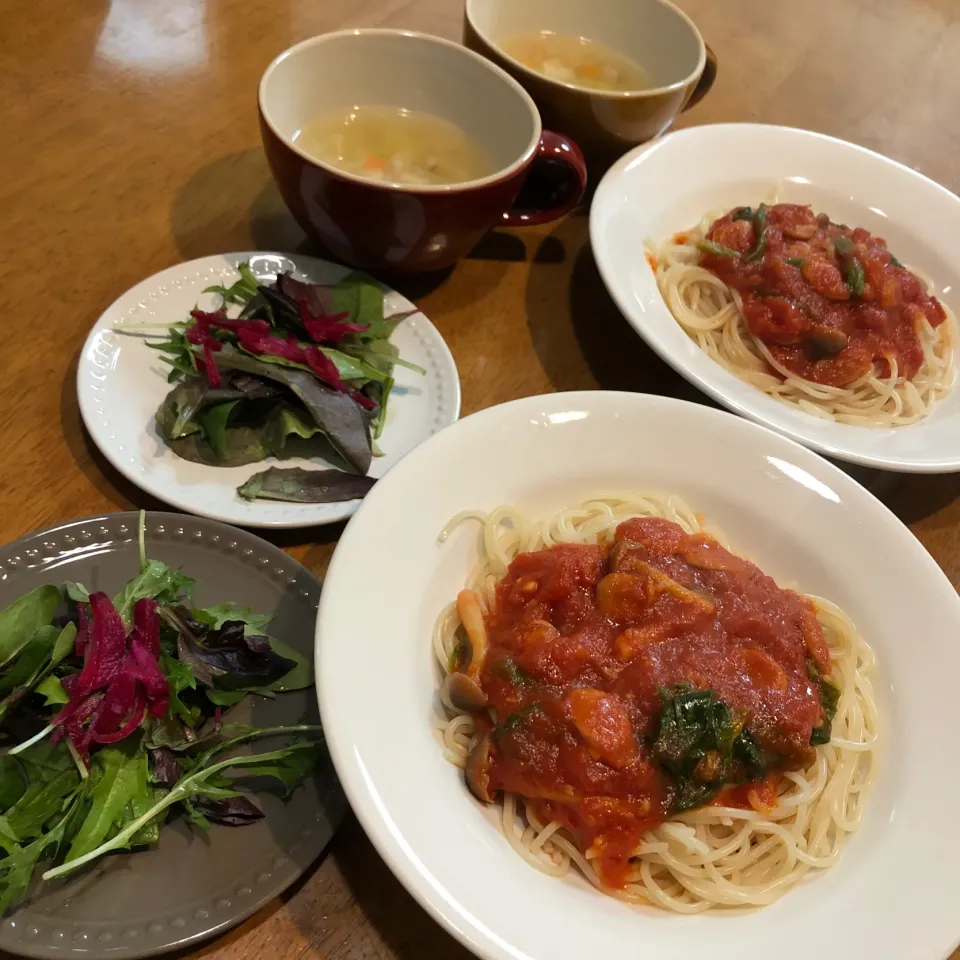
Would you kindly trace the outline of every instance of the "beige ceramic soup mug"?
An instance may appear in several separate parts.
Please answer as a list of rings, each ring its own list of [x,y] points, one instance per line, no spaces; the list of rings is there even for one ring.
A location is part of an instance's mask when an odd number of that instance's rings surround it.
[[[667,0],[465,0],[464,44],[497,63],[521,82],[535,100],[546,126],[574,138],[590,161],[605,163],[663,132],[683,110],[697,103],[710,90],[716,75],[716,60],[691,19]],[[651,88],[638,91],[598,91],[548,78],[527,67],[503,51],[503,40],[544,31],[581,37],[601,43],[639,63],[652,80]]]

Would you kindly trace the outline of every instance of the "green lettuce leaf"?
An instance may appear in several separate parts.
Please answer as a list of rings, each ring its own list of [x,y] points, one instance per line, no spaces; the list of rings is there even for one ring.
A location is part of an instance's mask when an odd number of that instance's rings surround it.
[[[40,628],[51,624],[61,600],[60,588],[52,585],[42,585],[16,600],[0,612],[0,667],[9,662],[32,640]]]

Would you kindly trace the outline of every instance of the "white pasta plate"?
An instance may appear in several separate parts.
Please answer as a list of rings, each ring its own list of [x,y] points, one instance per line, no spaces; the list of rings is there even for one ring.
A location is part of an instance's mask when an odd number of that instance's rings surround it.
[[[586,957],[737,960],[774,954],[781,960],[808,960],[812,936],[823,960],[881,956],[942,960],[960,940],[960,835],[939,817],[960,786],[960,743],[950,734],[960,722],[954,679],[960,670],[960,599],[946,577],[908,529],[873,496],[836,467],[791,440],[730,414],[667,398],[611,392],[582,392],[521,399],[471,415],[421,445],[374,487],[349,523],[330,566],[319,608],[316,639],[317,689],[328,746],[353,809],[385,861],[419,902],[464,945],[486,960],[582,960]],[[472,799],[461,772],[445,758],[436,725],[440,672],[431,643],[435,620],[468,580],[479,555],[479,528],[473,520],[458,525],[443,543],[437,537],[451,518],[465,510],[488,512],[505,503],[540,519],[586,498],[650,489],[682,498],[738,551],[781,583],[831,600],[845,610],[877,655],[873,684],[879,713],[878,770],[859,825],[831,868],[812,872],[773,903],[758,909],[720,908],[690,916],[606,897],[574,871],[558,879],[541,873],[516,854],[502,834],[499,812]],[[377,603],[370,603],[367,588],[371,555],[389,575],[378,579]],[[423,477],[443,477],[426,488]]]
[[[207,466],[180,458],[162,441],[153,416],[171,388],[167,381],[168,368],[157,351],[147,347],[144,332],[156,334],[158,325],[185,320],[195,305],[207,310],[217,308],[219,295],[203,292],[208,286],[230,285],[239,278],[236,265],[247,261],[259,280],[273,280],[280,272],[292,272],[298,279],[331,285],[349,272],[346,267],[313,258],[275,253],[255,252],[217,255],[187,262],[158,273],[127,291],[104,312],[91,331],[82,350],[77,375],[77,391],[82,418],[95,444],[117,470],[147,493],[184,511],[247,527],[303,527],[340,521],[352,515],[359,501],[310,504],[244,500],[236,489],[257,472],[279,462],[274,458],[240,467]],[[416,307],[396,291],[386,290],[384,304],[385,314],[410,313],[395,329],[391,338],[402,358],[423,368],[426,374],[397,366],[384,429],[377,443],[383,455],[374,457],[368,474],[379,478],[421,441],[458,419],[460,404],[459,380],[454,360],[440,333]],[[318,459],[285,458],[283,466],[323,468],[328,465]]]
[[[775,398],[745,382],[714,360],[686,334],[666,305],[645,255],[648,243],[660,246],[677,233],[693,228],[709,212],[756,204],[776,191],[778,202],[808,204],[836,221],[862,227],[885,239],[900,260],[932,279],[932,291],[956,315],[960,310],[960,198],[913,169],[855,145],[809,131],[753,124],[721,124],[681,130],[625,155],[606,175],[593,201],[590,229],[593,252],[607,288],[626,319],[660,357],[707,394],[733,410],[829,456],[877,468],[907,472],[934,473],[960,470],[960,388],[956,384],[925,418],[909,425],[879,428],[824,419]],[[960,343],[955,335],[952,351],[960,364]]]

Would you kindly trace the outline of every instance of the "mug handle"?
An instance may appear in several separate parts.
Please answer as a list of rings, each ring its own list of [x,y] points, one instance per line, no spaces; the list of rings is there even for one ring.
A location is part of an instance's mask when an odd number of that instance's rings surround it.
[[[700,78],[689,100],[682,110],[686,111],[701,101],[711,89],[716,80],[718,67],[717,57],[709,44],[705,44],[706,50],[706,63]]]
[[[567,137],[548,130],[543,130],[537,153],[529,168],[527,177],[512,208],[501,215],[505,226],[530,226],[543,224],[558,219],[570,211],[580,202],[587,186],[587,170],[583,155],[576,143]]]

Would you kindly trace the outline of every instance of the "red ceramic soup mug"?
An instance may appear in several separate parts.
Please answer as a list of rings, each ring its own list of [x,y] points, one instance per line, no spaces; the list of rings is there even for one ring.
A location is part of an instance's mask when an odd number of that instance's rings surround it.
[[[443,39],[397,30],[369,29],[326,34],[303,41],[275,58],[262,77],[259,89],[260,127],[268,163],[286,204],[303,229],[335,259],[367,270],[409,273],[445,268],[466,255],[492,226],[540,224],[561,217],[579,202],[587,181],[582,154],[571,140],[542,129],[538,108],[522,86],[507,73],[475,53]],[[453,123],[484,149],[493,162],[494,172],[484,178],[442,185],[412,186],[380,182],[343,171],[304,152],[296,141],[303,127],[330,112],[363,105],[396,107],[428,113]]]

